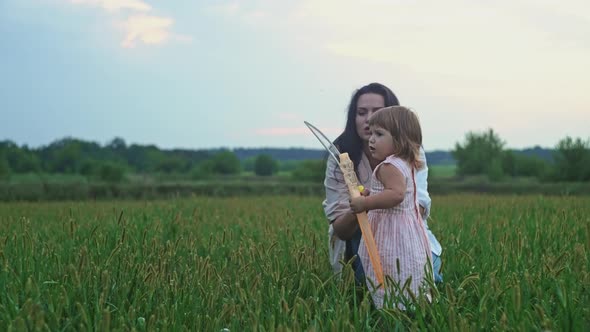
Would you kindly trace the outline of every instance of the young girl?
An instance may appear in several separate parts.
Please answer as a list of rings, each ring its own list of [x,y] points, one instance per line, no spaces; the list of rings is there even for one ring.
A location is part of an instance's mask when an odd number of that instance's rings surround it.
[[[376,278],[363,238],[359,248],[358,255],[365,271],[367,286],[372,292],[373,300],[377,308],[395,306],[404,310],[403,302],[426,293],[425,280],[433,278],[431,262],[429,258],[430,248],[425,229],[418,207],[415,174],[417,170],[423,167],[423,163],[419,158],[422,136],[419,121],[413,112],[403,106],[394,106],[378,110],[369,119],[371,134],[369,146],[372,157],[382,161],[374,170],[371,181],[370,195],[358,197],[351,200],[351,208],[355,213],[367,211],[370,225],[374,236],[386,279],[392,278],[394,284],[387,284],[375,290],[377,286]],[[411,277],[409,287],[403,287]]]

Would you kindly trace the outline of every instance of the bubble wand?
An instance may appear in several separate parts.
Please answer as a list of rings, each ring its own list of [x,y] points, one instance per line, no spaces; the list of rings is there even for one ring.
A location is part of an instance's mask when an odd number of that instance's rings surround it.
[[[347,152],[342,154],[320,130],[305,120],[305,124],[319,141],[330,155],[338,164],[344,176],[349,192],[351,198],[359,197],[364,189],[364,187],[360,185],[354,169],[354,165]],[[380,285],[384,285],[383,271],[380,259],[372,232],[368,222],[368,218],[366,212],[362,212],[356,214],[359,225],[366,245],[370,260],[373,266],[377,280]]]

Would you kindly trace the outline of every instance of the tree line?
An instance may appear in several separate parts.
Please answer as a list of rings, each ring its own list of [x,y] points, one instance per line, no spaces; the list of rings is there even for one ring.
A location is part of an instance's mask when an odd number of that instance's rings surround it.
[[[292,174],[293,179],[322,182],[325,170],[325,162],[322,158],[305,160],[278,160],[265,153],[254,155],[251,151],[222,149],[214,150],[195,150],[181,149],[163,150],[153,145],[128,144],[121,138],[115,138],[103,145],[93,142],[72,138],[62,138],[40,148],[30,148],[25,145],[19,146],[10,140],[0,141],[0,180],[9,178],[13,174],[39,173],[48,174],[79,174],[89,179],[110,182],[121,182],[127,174],[180,174],[184,178],[202,180],[217,176],[235,175],[245,171],[260,176],[269,176],[281,171]],[[579,138],[566,137],[557,143],[550,159],[518,153],[505,147],[506,143],[492,129],[482,132],[468,132],[462,142],[457,142],[451,153],[456,162],[458,176],[484,175],[494,182],[513,177],[531,177],[548,182],[571,181],[590,181],[590,141]],[[298,156],[305,156],[304,151],[298,151]]]
[[[455,145],[452,154],[457,163],[457,174],[461,176],[472,175],[486,175],[491,181],[499,181],[509,177],[515,177],[519,176],[536,178],[542,181],[551,182],[570,181],[575,182],[590,181],[590,140],[586,139],[567,137],[560,140],[555,147],[551,161],[535,156],[529,156],[515,153],[511,150],[505,148],[506,143],[492,129],[482,132],[470,132],[466,134],[464,141]]]
[[[210,150],[191,150],[181,149],[163,150],[153,145],[129,145],[121,138],[115,138],[104,145],[93,142],[72,138],[64,138],[39,148],[30,148],[26,145],[20,146],[9,140],[0,141],[0,180],[9,178],[13,174],[39,173],[50,174],[80,174],[90,179],[111,182],[121,182],[127,173],[142,174],[182,174],[186,178],[201,180],[216,176],[233,175],[246,171],[261,176],[275,175],[279,170],[301,175],[303,179],[318,180],[319,176],[317,169],[323,170],[322,160],[295,160],[279,161],[266,154],[261,154],[240,160],[237,153],[226,149]]]

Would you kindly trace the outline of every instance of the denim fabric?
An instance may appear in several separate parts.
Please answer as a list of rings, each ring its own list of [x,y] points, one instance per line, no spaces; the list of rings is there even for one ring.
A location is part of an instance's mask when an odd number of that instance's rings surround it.
[[[345,258],[347,261],[351,259],[358,254],[359,245],[362,237],[362,233],[360,229],[358,229],[350,240],[346,241],[346,247]],[[364,284],[365,280],[365,276],[363,267],[360,260],[357,256],[352,264],[353,269],[355,273],[355,279],[358,284]]]
[[[433,252],[432,254],[434,274],[435,282],[438,283],[442,283],[443,279],[441,271],[442,261],[440,257]]]

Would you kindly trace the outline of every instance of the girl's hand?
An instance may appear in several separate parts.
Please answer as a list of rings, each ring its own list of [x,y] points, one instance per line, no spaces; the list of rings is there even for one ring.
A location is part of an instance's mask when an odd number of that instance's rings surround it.
[[[366,211],[366,197],[364,196],[361,196],[353,198],[350,200],[350,204],[351,210],[355,213],[360,213]]]

